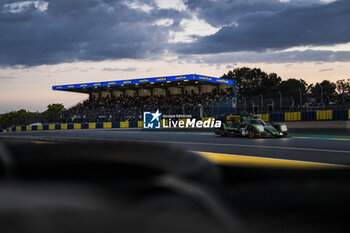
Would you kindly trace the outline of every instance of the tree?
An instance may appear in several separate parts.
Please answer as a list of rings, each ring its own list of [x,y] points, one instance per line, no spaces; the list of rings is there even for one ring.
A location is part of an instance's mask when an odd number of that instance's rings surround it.
[[[322,102],[321,93],[321,87],[322,85],[323,93],[323,103],[327,103],[336,101],[338,94],[336,91],[336,84],[328,80],[324,80],[320,83],[316,83],[315,85],[312,84],[309,86],[312,96],[316,97],[316,98],[318,102]]]
[[[55,104],[51,104],[47,106],[47,110],[42,113],[43,117],[46,121],[55,121],[65,109],[64,105],[62,104],[57,103]]]
[[[264,72],[257,68],[252,69],[247,67],[237,68],[232,71],[230,71],[226,74],[224,74],[221,78],[234,80],[237,82],[238,96],[249,98],[260,95],[261,94],[267,97],[271,97],[276,92],[279,85],[281,81],[281,79],[278,75],[274,73],[268,74]]]
[[[57,120],[61,113],[61,112],[65,110],[64,105],[62,104],[51,104],[47,106],[47,110],[41,113],[37,112],[33,113],[34,112],[29,112],[23,109],[22,109],[18,111],[14,111],[4,114],[0,116],[0,128],[5,128],[10,127],[16,125],[26,125],[37,122],[52,122]]]
[[[307,96],[308,90],[308,86],[305,80],[301,79],[296,79],[290,78],[290,79],[282,81],[280,84],[279,88],[278,88],[281,93],[286,97],[292,97],[295,101],[296,105],[300,103],[300,92],[301,90],[302,96],[302,105],[305,101]]]
[[[345,79],[339,80],[336,82],[336,88],[339,94],[340,94],[340,98],[342,103],[346,102],[349,99],[350,95],[350,78],[346,79],[345,81]]]
[[[9,127],[13,125],[23,125],[28,123],[28,117],[30,113],[23,109],[22,109],[18,111],[13,111],[2,115],[0,119],[0,126],[3,128]]]

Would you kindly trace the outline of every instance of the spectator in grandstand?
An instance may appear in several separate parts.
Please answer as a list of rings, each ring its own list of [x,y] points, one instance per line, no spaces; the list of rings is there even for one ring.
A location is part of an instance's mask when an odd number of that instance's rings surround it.
[[[138,115],[141,120],[143,111],[150,111],[159,110],[164,113],[169,114],[187,114],[198,118],[200,109],[226,100],[231,97],[231,90],[229,88],[227,91],[221,90],[215,90],[211,93],[205,93],[197,94],[193,91],[189,94],[182,94],[162,96],[136,96],[132,97],[128,96],[122,97],[109,96],[105,97],[97,98],[92,97],[66,110],[60,117],[60,121],[65,122],[90,122],[113,121],[119,121],[129,119],[136,119]]]

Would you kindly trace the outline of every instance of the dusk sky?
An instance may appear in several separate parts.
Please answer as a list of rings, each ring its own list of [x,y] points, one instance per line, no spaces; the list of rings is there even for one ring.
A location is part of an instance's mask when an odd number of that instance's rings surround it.
[[[0,0],[0,114],[23,108],[32,111],[44,111],[49,103],[61,103],[69,107],[85,99],[86,95],[54,91],[50,90],[52,85],[149,77],[196,73],[218,77],[235,68],[244,66],[261,68],[264,72],[275,72],[284,79],[293,78],[301,78],[312,84],[327,79],[333,81],[350,77],[350,0],[139,0],[135,1],[121,0],[56,0],[36,1]]]

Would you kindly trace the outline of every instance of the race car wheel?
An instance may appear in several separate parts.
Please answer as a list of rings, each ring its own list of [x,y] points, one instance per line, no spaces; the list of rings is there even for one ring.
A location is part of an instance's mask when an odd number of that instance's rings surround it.
[[[221,132],[220,135],[223,137],[227,137],[229,135],[225,132]]]
[[[248,130],[248,136],[249,138],[253,138],[256,137],[256,132],[254,128],[250,127]]]

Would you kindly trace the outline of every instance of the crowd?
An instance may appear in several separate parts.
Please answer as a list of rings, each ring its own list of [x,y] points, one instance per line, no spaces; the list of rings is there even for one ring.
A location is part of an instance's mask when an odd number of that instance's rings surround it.
[[[111,121],[134,120],[141,120],[143,111],[154,111],[158,110],[164,114],[182,114],[191,115],[198,118],[201,107],[211,106],[214,104],[219,103],[229,98],[232,93],[233,92],[220,90],[219,92],[215,90],[211,93],[207,93],[197,94],[193,92],[179,95],[157,96],[141,96],[129,97],[131,96],[118,97],[92,98],[88,99],[70,108],[61,114],[59,121],[62,122],[90,122]]]

